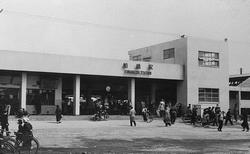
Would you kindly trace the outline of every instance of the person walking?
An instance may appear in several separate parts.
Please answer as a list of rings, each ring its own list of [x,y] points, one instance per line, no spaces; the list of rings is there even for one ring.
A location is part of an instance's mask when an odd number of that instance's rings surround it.
[[[231,114],[231,110],[229,108],[228,111],[226,114],[225,126],[226,126],[228,121],[229,121],[232,126],[233,124],[231,118],[232,116]]]
[[[171,124],[174,124],[177,116],[177,109],[175,105],[171,107],[170,112],[171,120]]]
[[[60,105],[56,105],[56,111],[55,112],[56,116],[56,120],[57,124],[61,123],[62,115],[62,111],[59,106]]]
[[[133,126],[133,123],[135,127],[136,126],[135,117],[136,112],[135,111],[131,105],[130,113],[129,111],[130,119],[130,126]]]
[[[218,111],[218,129],[217,127],[218,131],[222,132],[220,131],[222,131],[224,116],[224,111],[220,112],[222,111]]]
[[[248,133],[249,129],[248,118],[248,116],[246,112],[245,110],[242,115],[242,119],[243,121],[241,125],[243,129],[242,131],[245,131],[245,129]]]

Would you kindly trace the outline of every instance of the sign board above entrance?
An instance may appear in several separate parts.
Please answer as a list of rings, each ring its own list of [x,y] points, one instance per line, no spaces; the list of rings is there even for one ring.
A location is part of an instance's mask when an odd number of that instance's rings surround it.
[[[146,75],[150,75],[153,74],[149,71],[145,71],[131,70],[124,70],[124,73],[129,74],[133,74]]]
[[[140,70],[141,68],[141,64],[136,64],[133,71],[133,69],[128,69],[128,63],[123,63],[122,68],[124,69],[124,73],[126,74],[139,75],[151,75],[152,73],[153,72],[149,71],[153,69],[153,65],[151,64],[148,65],[147,70],[143,71],[145,70]]]

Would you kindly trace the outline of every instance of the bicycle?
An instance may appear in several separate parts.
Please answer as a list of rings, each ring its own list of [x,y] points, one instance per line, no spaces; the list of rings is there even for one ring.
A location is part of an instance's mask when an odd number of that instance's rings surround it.
[[[0,141],[0,154],[15,154],[15,150],[16,152],[14,145],[10,142],[9,142],[8,138],[6,138],[2,135],[4,134],[1,134]]]
[[[14,132],[16,139],[15,138],[16,143],[15,141],[15,146],[16,152],[17,150],[19,154],[21,154],[21,152],[25,152],[25,154],[37,154],[40,146],[39,141],[32,135],[26,135],[20,132]]]

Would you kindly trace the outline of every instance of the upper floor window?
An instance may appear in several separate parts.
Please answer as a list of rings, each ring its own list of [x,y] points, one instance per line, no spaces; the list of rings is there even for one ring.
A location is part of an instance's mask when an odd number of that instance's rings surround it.
[[[132,60],[137,61],[141,61],[142,59],[141,55],[135,55],[137,56],[133,56],[132,59]]]
[[[175,53],[173,52],[175,52],[175,48],[169,48],[171,49],[167,49],[163,50],[163,59],[175,58],[173,57],[175,57]]]
[[[200,51],[199,50],[198,58],[199,62],[199,66],[203,66],[214,67],[219,67],[219,53],[214,52]]]
[[[202,102],[219,102],[219,89],[211,88],[199,88],[199,101]]]
[[[144,57],[143,60],[144,61],[148,62],[151,61],[151,57]]]

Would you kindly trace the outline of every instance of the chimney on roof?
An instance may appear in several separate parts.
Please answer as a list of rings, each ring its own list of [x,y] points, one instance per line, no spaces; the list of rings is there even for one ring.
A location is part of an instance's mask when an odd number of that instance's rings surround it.
[[[244,69],[240,68],[240,74],[242,74],[243,70]]]

